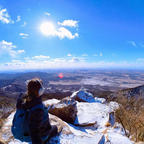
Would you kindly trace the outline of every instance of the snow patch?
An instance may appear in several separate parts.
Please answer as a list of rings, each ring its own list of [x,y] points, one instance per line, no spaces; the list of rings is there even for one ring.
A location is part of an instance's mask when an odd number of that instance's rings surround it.
[[[57,99],[49,99],[51,100],[47,100],[43,102],[46,106],[47,106],[59,103],[61,101]]]
[[[111,111],[110,107],[107,106],[107,105],[99,103],[89,103],[77,102],[77,108],[78,112],[77,114],[77,118],[75,122],[75,124],[84,125],[92,123],[95,124],[100,127],[104,127],[105,123],[108,122],[109,118],[109,112]]]
[[[134,144],[125,136],[121,135],[118,133],[110,132],[112,133],[108,133],[108,138],[111,143],[112,144]]]

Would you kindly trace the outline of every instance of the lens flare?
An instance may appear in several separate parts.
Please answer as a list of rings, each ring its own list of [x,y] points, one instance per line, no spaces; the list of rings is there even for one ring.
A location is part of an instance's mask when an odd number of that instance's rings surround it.
[[[61,79],[64,77],[63,74],[64,73],[61,73],[57,76]]]

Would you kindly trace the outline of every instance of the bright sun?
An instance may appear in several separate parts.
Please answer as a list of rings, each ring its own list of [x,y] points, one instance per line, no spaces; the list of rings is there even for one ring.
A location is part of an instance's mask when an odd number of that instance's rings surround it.
[[[54,23],[49,22],[45,22],[40,25],[40,30],[43,34],[47,36],[54,35],[55,33],[55,28],[53,24]]]

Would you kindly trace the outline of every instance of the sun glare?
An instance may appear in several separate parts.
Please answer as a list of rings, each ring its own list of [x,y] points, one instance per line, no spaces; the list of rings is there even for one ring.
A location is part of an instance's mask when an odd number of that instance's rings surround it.
[[[42,33],[43,34],[46,36],[55,35],[55,28],[52,22],[43,22],[40,26],[40,30]]]

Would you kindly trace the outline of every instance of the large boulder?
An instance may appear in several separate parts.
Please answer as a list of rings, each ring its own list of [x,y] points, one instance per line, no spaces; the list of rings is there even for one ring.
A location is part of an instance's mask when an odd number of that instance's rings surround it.
[[[89,103],[77,102],[77,111],[78,109],[77,117],[74,124],[76,125],[83,126],[92,126],[92,125],[96,127],[96,128],[103,127],[104,127],[104,126],[109,120],[109,114],[111,111],[111,110],[106,104],[96,103]]]
[[[86,126],[94,126],[96,128],[102,128],[109,126],[114,126],[115,120],[114,111],[119,108],[119,106],[116,102],[104,103],[96,103],[98,102],[93,103],[81,102],[77,102],[77,115],[76,119],[74,123],[76,125],[85,127]]]
[[[59,103],[51,105],[48,109],[49,109],[49,113],[54,115],[60,118],[64,121],[70,123],[74,123],[75,120],[77,115],[77,110],[76,101],[72,99],[69,97],[62,99]]]
[[[95,102],[100,103],[104,103],[105,101],[105,99],[103,98],[99,98],[92,96],[94,95],[88,92],[84,89],[81,89],[81,90],[74,92],[70,97],[75,100],[79,102],[87,102],[91,103]]]

